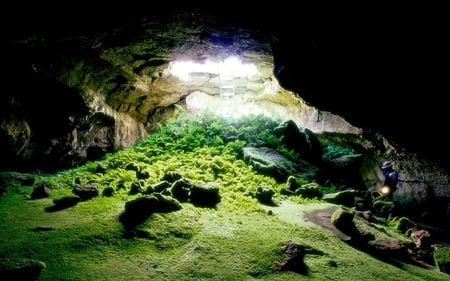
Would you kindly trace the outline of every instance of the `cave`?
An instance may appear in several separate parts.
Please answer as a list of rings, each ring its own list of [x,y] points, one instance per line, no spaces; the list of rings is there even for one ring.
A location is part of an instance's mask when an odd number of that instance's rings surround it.
[[[443,58],[441,17],[418,18],[398,7],[365,7],[358,13],[344,5],[319,6],[266,1],[247,6],[235,0],[222,3],[206,3],[202,1],[153,3],[116,0],[102,6],[93,6],[87,1],[70,2],[66,5],[37,2],[11,4],[2,20],[5,41],[2,59],[6,71],[1,79],[4,94],[0,95],[0,163],[2,212],[8,214],[0,223],[11,228],[10,216],[18,216],[21,223],[33,227],[30,241],[59,239],[59,232],[81,237],[72,242],[64,240],[70,259],[76,259],[79,250],[93,253],[98,238],[100,250],[119,252],[109,261],[113,265],[136,239],[148,244],[156,258],[143,261],[147,268],[133,277],[151,276],[151,280],[194,280],[203,274],[213,280],[222,272],[202,259],[223,248],[208,248],[216,242],[206,239],[192,247],[198,234],[232,240],[238,236],[240,223],[230,219],[228,211],[240,206],[250,214],[237,216],[246,224],[243,247],[253,247],[247,238],[251,232],[251,222],[280,218],[273,224],[299,239],[298,234],[284,224],[308,219],[332,232],[338,241],[360,253],[369,253],[380,267],[384,262],[397,269],[404,263],[415,267],[407,274],[441,277],[448,273],[445,257],[439,258],[437,249],[448,249],[450,209],[449,169],[444,132],[446,117],[443,75],[435,63]],[[268,269],[269,262],[256,253],[254,270],[237,270],[235,277],[277,278],[278,270],[287,268],[296,274],[311,275],[321,267],[311,256],[326,264],[323,276],[333,276],[332,269],[349,262],[349,258],[324,257],[329,249],[310,241],[311,247],[297,244],[295,253],[307,258],[305,264],[298,260],[273,261],[277,270]],[[2,253],[13,252],[10,258],[0,259],[0,273],[10,278],[42,270],[44,281],[70,273],[70,266],[64,265],[61,272],[51,270],[62,263],[31,252],[40,250],[34,242],[29,254],[11,247],[24,245],[17,241],[0,249]],[[399,187],[390,202],[377,199],[383,187],[382,162],[393,161],[399,173]],[[88,224],[84,215],[91,209],[97,211],[99,220],[115,216],[103,224],[112,232],[98,234],[99,229],[89,226],[86,234],[70,227],[70,220]],[[178,273],[161,260],[165,251],[172,254],[187,246]],[[19,196],[26,198],[23,216],[13,213]],[[122,264],[116,272],[108,270],[107,280],[123,280]],[[281,240],[282,234],[271,229],[259,239],[268,244],[267,234]],[[352,280],[364,277],[358,268],[353,276],[338,270],[338,276],[348,276]],[[313,211],[301,208],[309,199],[320,205]],[[143,254],[132,252],[130,265],[133,269]],[[124,202],[124,211],[119,217],[112,205]],[[24,258],[27,265],[10,269],[15,260]],[[388,270],[379,272],[382,279],[400,273]],[[344,216],[344,227],[332,224],[338,215]],[[271,248],[270,258],[280,258],[281,251]],[[250,267],[244,255],[232,255]],[[87,277],[99,276],[98,268],[87,273]],[[412,7],[413,11],[425,16],[428,11]],[[223,186],[231,188],[220,201]],[[388,238],[381,233],[378,225],[385,226]],[[182,217],[196,222],[191,225],[181,222]],[[404,232],[401,239],[389,227]],[[325,241],[335,241],[311,230]],[[197,273],[189,273],[188,265],[196,267]],[[265,233],[262,223],[253,226]],[[269,215],[262,219],[254,212]],[[153,223],[164,227],[152,230]],[[429,243],[428,232],[436,241]],[[370,267],[369,271],[377,275],[377,269]],[[206,226],[202,233],[198,221]],[[279,244],[293,246],[292,241]],[[304,213],[297,216],[285,212]],[[197,267],[199,260],[206,266]]]

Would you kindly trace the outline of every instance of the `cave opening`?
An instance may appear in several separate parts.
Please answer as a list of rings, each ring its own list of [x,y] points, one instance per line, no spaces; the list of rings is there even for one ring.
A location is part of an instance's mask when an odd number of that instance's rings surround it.
[[[257,66],[253,63],[246,63],[236,56],[228,56],[224,58],[215,58],[200,62],[189,60],[175,61],[171,63],[166,71],[167,74],[177,77],[180,80],[191,85],[192,90],[186,98],[185,105],[188,112],[197,113],[206,110],[223,117],[228,117],[237,118],[246,115],[257,115],[261,114],[270,117],[275,117],[275,113],[268,108],[259,105],[257,99],[257,95],[274,95],[278,93],[279,87],[276,79],[262,80],[260,72]],[[194,87],[207,80],[210,84],[211,90],[207,93],[201,90],[196,90]],[[250,86],[254,84],[257,86]]]

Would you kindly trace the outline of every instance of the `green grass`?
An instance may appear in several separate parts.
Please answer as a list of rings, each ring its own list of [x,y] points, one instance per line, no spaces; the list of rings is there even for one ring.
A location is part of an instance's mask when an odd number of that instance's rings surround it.
[[[269,186],[278,191],[284,186],[271,178],[256,173],[239,158],[238,150],[249,138],[227,141],[218,128],[229,126],[216,120],[209,136],[204,130],[208,130],[206,121],[196,128],[185,127],[186,131],[177,123],[165,127],[135,147],[111,154],[100,160],[69,170],[46,176],[40,176],[34,186],[9,185],[6,192],[0,199],[0,261],[31,259],[46,263],[39,280],[87,281],[92,280],[315,280],[448,280],[448,275],[440,272],[402,263],[396,266],[384,262],[353,248],[326,230],[303,219],[303,213],[330,207],[330,203],[296,197],[283,197],[277,192],[274,199],[278,206],[263,206],[250,195],[260,185]],[[130,235],[118,220],[124,209],[125,203],[142,195],[128,195],[128,188],[137,180],[136,173],[125,168],[131,162],[136,163],[140,170],[148,170],[152,176],[143,180],[143,185],[151,185],[160,181],[165,172],[175,169],[196,183],[214,181],[220,184],[221,202],[214,208],[202,208],[194,206],[188,202],[182,204],[182,209],[174,212],[153,214],[135,229],[135,235]],[[54,204],[51,200],[71,195],[74,182],[96,182],[102,190],[107,187],[113,187],[116,192],[112,197],[99,196],[66,209],[53,212],[45,210]],[[278,271],[274,264],[283,260],[282,243],[292,240],[307,251],[304,259],[307,269],[307,274]],[[37,184],[48,184],[52,192],[49,198],[33,200],[28,199],[32,191]],[[191,134],[202,134],[206,141],[202,142],[199,136],[195,145],[184,138]],[[266,138],[253,133],[243,123],[240,128],[254,138]],[[100,174],[96,168],[101,164],[108,168]],[[232,128],[228,128],[225,134],[236,134]],[[46,231],[34,231],[37,227],[46,228]],[[215,140],[212,146],[208,139]],[[255,127],[255,120],[249,120]],[[165,149],[160,149],[163,142]]]

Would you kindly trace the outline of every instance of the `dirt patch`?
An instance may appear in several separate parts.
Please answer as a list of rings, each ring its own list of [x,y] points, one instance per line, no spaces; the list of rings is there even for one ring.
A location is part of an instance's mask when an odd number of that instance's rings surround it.
[[[345,241],[350,241],[351,237],[345,234],[334,226],[331,222],[331,217],[338,207],[339,206],[333,206],[325,209],[315,210],[309,212],[305,212],[304,214],[304,218],[309,221],[316,225],[320,226],[331,232],[342,240]]]
[[[306,226],[316,225],[330,232],[343,241],[354,247],[375,257],[396,266],[400,266],[400,262],[405,262],[429,269],[435,269],[433,262],[428,259],[423,259],[417,256],[410,248],[399,241],[395,238],[373,227],[369,221],[363,214],[355,215],[355,219],[362,223],[356,223],[358,230],[362,236],[358,237],[352,237],[344,233],[335,227],[331,222],[331,217],[335,211],[340,207],[336,205],[327,203],[309,204],[300,204],[285,199],[278,204],[272,206],[262,205],[267,211],[290,223]],[[377,237],[370,243],[372,233]],[[385,246],[380,248],[380,243]],[[401,248],[397,249],[400,244]]]
[[[377,248],[381,240],[371,246],[369,244],[359,245],[352,243],[352,237],[347,235],[335,227],[331,222],[331,217],[338,207],[339,206],[334,206],[324,209],[312,210],[304,213],[304,218],[314,224],[322,227],[329,231],[342,240],[346,242],[351,242],[348,244],[355,246],[359,249],[383,260],[389,263],[396,265],[400,261],[412,264],[429,269],[434,269],[435,267],[432,261],[420,259],[411,251],[407,251],[404,245],[393,238],[390,240],[385,240],[391,243],[383,248]],[[395,254],[396,246],[397,244],[401,246],[399,252],[404,253],[399,256]],[[361,217],[356,218],[364,221]]]

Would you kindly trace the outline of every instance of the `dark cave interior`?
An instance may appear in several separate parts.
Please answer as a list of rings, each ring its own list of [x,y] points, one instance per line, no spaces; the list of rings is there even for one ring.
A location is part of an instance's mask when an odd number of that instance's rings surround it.
[[[164,1],[159,3],[151,2],[114,0],[94,3],[82,0],[57,3],[46,1],[22,1],[3,3],[1,24],[3,37],[7,40],[32,35],[60,36],[66,34],[101,31],[117,25],[168,12],[201,9],[224,17],[230,22],[263,30],[271,37],[275,66],[274,72],[282,86],[298,93],[305,101],[321,110],[340,115],[356,126],[378,131],[412,152],[416,152],[450,170],[447,158],[445,130],[447,118],[445,96],[449,85],[444,81],[446,56],[445,29],[443,9],[439,7],[427,7],[409,3],[408,6],[391,4],[378,6],[339,4],[327,5],[295,3],[291,1],[261,1],[256,4],[244,4],[240,1],[233,0],[221,3],[198,1]]]

